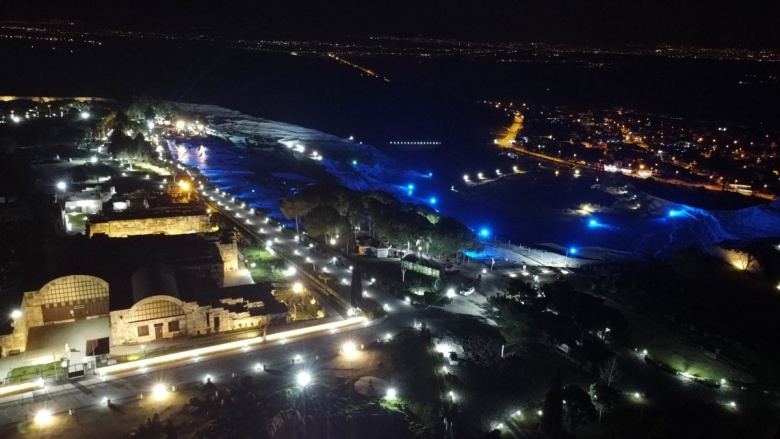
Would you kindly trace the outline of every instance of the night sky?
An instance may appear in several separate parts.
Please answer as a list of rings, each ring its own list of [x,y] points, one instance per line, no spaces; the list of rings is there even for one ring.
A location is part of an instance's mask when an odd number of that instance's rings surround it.
[[[574,44],[603,44],[663,43],[726,46],[776,47],[780,44],[780,34],[777,30],[777,0],[509,0],[391,0],[381,1],[329,0],[232,0],[220,2],[209,1],[153,0],[119,1],[94,0],[62,1],[25,0],[14,2],[2,1],[0,16],[5,20],[27,20],[64,19],[87,25],[154,30],[176,29],[203,33],[237,36],[298,38],[334,38],[371,35],[415,36],[525,42],[558,42]]]

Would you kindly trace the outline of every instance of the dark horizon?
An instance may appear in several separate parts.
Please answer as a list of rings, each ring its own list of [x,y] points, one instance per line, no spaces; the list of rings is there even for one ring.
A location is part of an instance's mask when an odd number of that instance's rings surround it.
[[[222,36],[264,38],[271,37],[304,39],[361,36],[383,36],[447,38],[481,41],[616,45],[635,44],[665,44],[719,47],[753,47],[774,48],[780,46],[780,34],[775,31],[773,2],[764,0],[741,2],[684,0],[680,1],[588,1],[497,0],[486,4],[473,0],[448,1],[434,0],[423,2],[404,0],[389,2],[345,0],[334,6],[331,2],[305,0],[235,1],[223,5],[202,1],[179,1],[156,2],[145,0],[107,5],[93,0],[55,2],[39,0],[0,5],[0,17],[8,21],[32,21],[65,20],[90,27],[166,31],[182,31]]]

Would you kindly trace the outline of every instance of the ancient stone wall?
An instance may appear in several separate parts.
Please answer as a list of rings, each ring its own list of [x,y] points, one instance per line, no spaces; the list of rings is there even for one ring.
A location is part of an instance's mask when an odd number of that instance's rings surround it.
[[[133,219],[114,219],[89,225],[90,237],[96,234],[104,234],[112,238],[140,235],[157,234],[175,235],[191,233],[208,233],[210,230],[210,220],[208,214],[198,215]]]
[[[223,261],[225,271],[233,271],[238,269],[238,250],[237,245],[235,239],[228,243],[221,242],[217,244]]]

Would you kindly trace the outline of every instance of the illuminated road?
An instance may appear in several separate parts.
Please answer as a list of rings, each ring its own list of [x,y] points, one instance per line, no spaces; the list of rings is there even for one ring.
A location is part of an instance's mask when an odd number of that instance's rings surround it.
[[[191,383],[201,381],[208,374],[214,382],[233,379],[233,372],[239,377],[250,373],[262,381],[266,373],[256,365],[265,365],[269,369],[293,372],[303,368],[314,372],[323,371],[317,355],[324,359],[337,353],[343,343],[348,340],[354,340],[358,343],[367,343],[391,333],[392,324],[378,321],[378,325],[360,326],[354,329],[337,331],[333,334],[327,333],[293,339],[283,342],[275,342],[207,357],[202,357],[168,365],[148,368],[143,372],[137,371],[100,378],[92,376],[62,385],[49,385],[42,390],[4,398],[0,404],[0,425],[23,421],[43,407],[55,413],[92,406],[105,406],[104,397],[118,404],[122,398],[134,398],[143,393],[148,394],[156,383],[181,387]]]

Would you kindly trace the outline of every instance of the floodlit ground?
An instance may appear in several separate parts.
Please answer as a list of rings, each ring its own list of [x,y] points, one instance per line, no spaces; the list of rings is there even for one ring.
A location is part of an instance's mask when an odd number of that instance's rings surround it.
[[[344,338],[342,351],[316,357],[302,358],[295,362],[269,366],[267,370],[256,368],[240,374],[192,383],[185,388],[139,389],[138,395],[120,400],[106,401],[76,410],[72,415],[67,412],[53,413],[45,425],[33,419],[36,413],[30,413],[28,421],[0,427],[0,437],[11,439],[28,437],[45,438],[101,437],[125,438],[143,423],[151,430],[173,428],[179,438],[223,437],[228,438],[267,436],[269,427],[277,431],[277,438],[365,437],[368,432],[373,437],[398,439],[411,438],[410,426],[416,431],[428,431],[417,423],[430,424],[437,393],[429,392],[435,385],[432,368],[408,368],[408,360],[425,358],[428,354],[419,334],[409,339],[401,339],[377,345],[374,341]],[[375,394],[366,396],[355,391],[354,382],[365,376],[376,377],[392,386],[394,398],[386,398],[388,387],[377,385]],[[310,375],[304,390],[301,386],[300,375],[304,372]],[[426,378],[430,384],[427,388],[416,380]]]
[[[27,422],[0,427],[0,435],[7,439],[32,437],[44,439],[86,437],[128,438],[132,430],[156,414],[164,421],[170,419],[178,428],[179,437],[187,437],[202,420],[181,409],[191,396],[199,393],[195,387],[189,389],[178,389],[159,399],[151,395],[144,395],[144,399],[132,398],[112,402],[112,407],[102,404],[77,410],[71,416],[68,412],[52,413],[50,422],[43,424],[36,422],[34,412]]]

